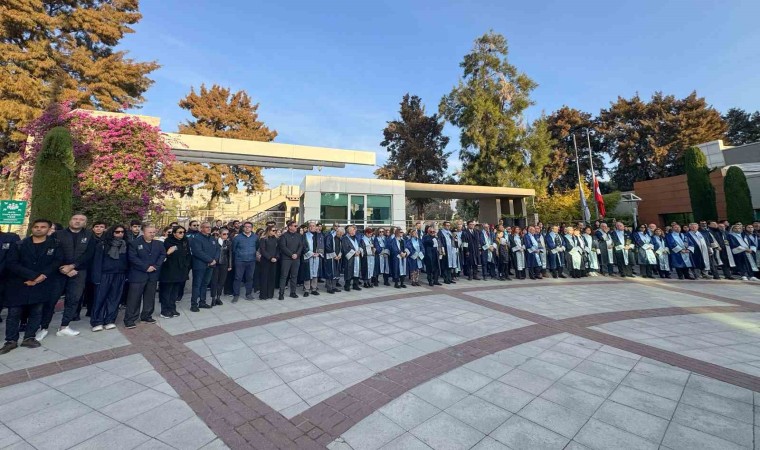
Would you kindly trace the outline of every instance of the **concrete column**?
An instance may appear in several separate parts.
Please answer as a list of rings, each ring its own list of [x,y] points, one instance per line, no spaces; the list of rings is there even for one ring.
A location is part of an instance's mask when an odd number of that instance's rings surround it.
[[[515,214],[514,201],[515,200],[510,198],[508,201],[509,215],[513,217]]]

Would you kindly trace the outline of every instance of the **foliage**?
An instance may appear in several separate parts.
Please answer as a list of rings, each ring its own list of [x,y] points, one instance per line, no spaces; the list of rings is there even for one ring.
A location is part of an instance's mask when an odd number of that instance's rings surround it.
[[[532,129],[525,126],[522,120],[524,111],[532,104],[530,94],[537,84],[507,61],[508,52],[506,38],[491,31],[477,39],[471,52],[465,56],[460,65],[463,69],[463,77],[450,93],[442,98],[439,107],[441,115],[460,130],[460,158],[463,163],[460,179],[460,183],[493,186],[523,187],[527,179],[533,181],[537,176],[533,172],[542,156],[547,137],[537,136],[531,143],[528,139],[531,133],[547,132],[545,125],[535,124]],[[543,167],[539,167],[539,173],[543,173]]]
[[[32,183],[31,207],[30,216],[32,220],[43,218],[58,223],[67,223],[72,212],[72,189],[74,181],[74,160],[72,140],[70,133],[65,127],[58,126],[50,130],[44,137],[36,162]]]
[[[454,214],[454,211],[451,207],[451,201],[432,201],[425,204],[421,215],[417,203],[412,199],[408,199],[406,202],[406,217],[414,216],[419,220],[451,220]]]
[[[740,108],[732,108],[723,116],[723,120],[727,123],[727,129],[724,137],[730,145],[738,146],[756,142],[760,142],[760,111],[756,111],[752,113],[747,112]]]
[[[685,153],[684,157],[687,182],[692,209],[695,221],[710,220],[718,220],[715,189],[710,181],[709,170],[707,166],[707,159],[703,152],[697,147],[690,147]]]
[[[479,216],[479,201],[470,199],[464,199],[462,200],[457,200],[456,205],[456,213],[457,217],[465,221],[470,220],[477,220]]]
[[[727,171],[724,180],[724,189],[726,200],[727,218],[732,224],[739,222],[745,224],[752,223],[754,214],[752,203],[751,194],[746,177],[742,169],[736,166],[730,166]]]
[[[564,106],[547,117],[547,124],[551,137],[555,143],[552,147],[548,164],[544,168],[544,173],[548,181],[548,192],[561,191],[576,188],[578,184],[577,165],[573,140],[573,135],[576,136],[581,177],[588,183],[592,183],[591,170],[591,160],[589,156],[587,133],[591,143],[591,152],[593,156],[593,167],[598,177],[605,174],[606,170],[601,154],[601,136],[595,132],[595,123],[591,114],[565,106]]]
[[[602,195],[604,200],[605,208],[609,216],[613,213],[622,200],[621,191],[615,191]],[[589,198],[592,198],[593,203],[593,193],[589,194]]]
[[[235,139],[270,142],[277,136],[277,132],[266,127],[258,118],[258,104],[253,104],[249,95],[243,90],[233,93],[228,89],[215,84],[208,89],[202,84],[198,93],[192,87],[189,94],[178,103],[180,107],[189,111],[194,118],[179,126],[179,132],[183,134],[219,137]],[[180,195],[192,195],[194,188],[198,186],[211,190],[211,199],[208,206],[211,210],[218,202],[219,198],[238,192],[238,185],[242,185],[248,193],[265,189],[265,182],[259,166],[239,165],[185,163],[176,163],[166,176],[175,185],[180,187]]]
[[[571,189],[556,192],[549,195],[537,196],[534,203],[533,212],[539,213],[539,220],[546,224],[558,224],[564,222],[570,222],[579,220],[582,218],[579,192],[577,188]],[[608,212],[608,216],[612,217],[614,211],[621,201],[621,193],[617,191],[608,194],[604,194],[605,207]],[[595,202],[593,194],[591,183],[583,183],[584,194],[592,215],[592,220],[595,220],[593,203]]]
[[[405,94],[400,104],[400,119],[387,122],[387,126],[383,131],[384,138],[380,145],[386,147],[389,153],[387,162],[374,173],[380,178],[402,180],[421,183],[442,183],[448,167],[447,159],[450,153],[443,152],[450,139],[442,133],[444,125],[437,114],[426,116],[424,106],[418,96],[412,96]],[[421,220],[424,216],[425,206],[431,203],[433,199],[415,199],[413,203],[416,209],[416,217]]]
[[[682,99],[676,99],[673,95],[666,96],[657,91],[648,103],[636,95],[630,99],[619,97],[609,108],[600,112],[597,129],[603,136],[603,148],[611,157],[612,162],[617,163],[617,167],[612,171],[612,179],[621,190],[631,190],[635,181],[649,180],[683,173],[683,153],[691,146],[720,138],[724,132],[726,127],[718,112],[707,104],[704,98],[700,97],[694,92]]]
[[[162,206],[160,199],[175,187],[163,180],[163,173],[173,163],[174,157],[160,130],[132,116],[95,116],[83,111],[71,111],[71,105],[67,103],[50,109],[24,129],[32,140],[22,150],[17,174],[22,184],[28,184],[37,168],[34,163],[40,153],[45,134],[53,127],[64,126],[68,128],[72,138],[76,177],[73,188],[73,206],[75,210],[82,211],[92,219],[104,220],[110,223],[124,223],[135,218],[144,218],[149,211],[161,210]]]
[[[0,11],[0,75],[0,155],[19,150],[25,137],[22,129],[42,113],[51,98],[72,100],[75,107],[113,111],[120,111],[140,105],[144,100],[142,95],[153,82],[146,76],[160,66],[154,62],[138,62],[128,57],[125,51],[115,49],[126,34],[133,32],[132,26],[141,19],[137,0],[13,0],[1,2]]]

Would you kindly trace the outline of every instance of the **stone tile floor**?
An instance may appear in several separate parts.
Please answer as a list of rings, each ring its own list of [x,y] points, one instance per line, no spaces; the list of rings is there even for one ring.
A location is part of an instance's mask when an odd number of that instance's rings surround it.
[[[52,333],[39,349],[18,349],[0,358],[0,448],[210,448],[459,449],[587,448],[760,449],[760,325],[759,284],[734,282],[622,281],[598,278],[581,280],[473,281],[431,289],[376,289],[283,301],[241,301],[197,313],[187,312],[187,296],[179,305],[182,317],[127,330],[91,333],[85,321],[74,324],[83,334],[75,338],[58,338]],[[572,318],[605,313],[598,322],[573,322]]]

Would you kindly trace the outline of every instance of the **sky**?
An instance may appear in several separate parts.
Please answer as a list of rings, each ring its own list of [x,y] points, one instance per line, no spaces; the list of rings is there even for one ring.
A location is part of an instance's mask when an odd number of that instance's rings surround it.
[[[215,84],[246,91],[259,105],[259,119],[278,132],[277,142],[377,152],[378,166],[386,161],[386,151],[380,144],[385,123],[398,117],[399,102],[405,93],[420,96],[429,114],[437,112],[440,99],[456,85],[462,74],[459,64],[477,37],[491,30],[506,36],[510,62],[538,83],[525,119],[532,121],[565,105],[596,114],[619,96],[629,98],[637,93],[647,99],[656,90],[682,98],[695,90],[721,113],[734,106],[753,111],[760,109],[760,0],[522,1],[475,0],[463,1],[364,1],[142,0],[139,5],[143,18],[119,46],[136,60],[157,60],[162,67],[150,75],[156,83],[144,94],[146,101],[136,113],[162,117],[161,129],[170,133],[191,116],[177,104],[195,86]],[[308,174],[373,177],[374,167],[346,166],[350,168],[315,171],[268,169],[263,173],[270,188],[282,183],[297,184]],[[444,132],[450,136],[450,173],[460,169],[458,129],[448,124]]]

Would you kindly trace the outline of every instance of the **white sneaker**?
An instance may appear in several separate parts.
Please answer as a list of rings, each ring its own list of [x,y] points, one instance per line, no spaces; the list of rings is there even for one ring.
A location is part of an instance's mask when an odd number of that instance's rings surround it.
[[[41,342],[48,334],[48,330],[46,329],[41,329],[39,330],[38,330],[35,336],[35,339],[39,342]]]
[[[62,337],[67,337],[65,336],[71,337],[76,336],[80,334],[80,332],[73,329],[69,327],[62,327],[64,328],[60,328],[56,335]]]
[[[116,328],[116,325],[112,323],[108,323],[110,324],[106,324],[104,328],[106,330],[111,330]]]
[[[743,276],[740,278],[744,281],[746,281],[749,279],[745,276]]]
[[[750,278],[751,281],[760,281],[759,279],[753,276],[753,277]]]
[[[105,330],[103,329],[105,328],[101,325],[97,325],[97,326],[92,327],[92,332],[97,332]]]

